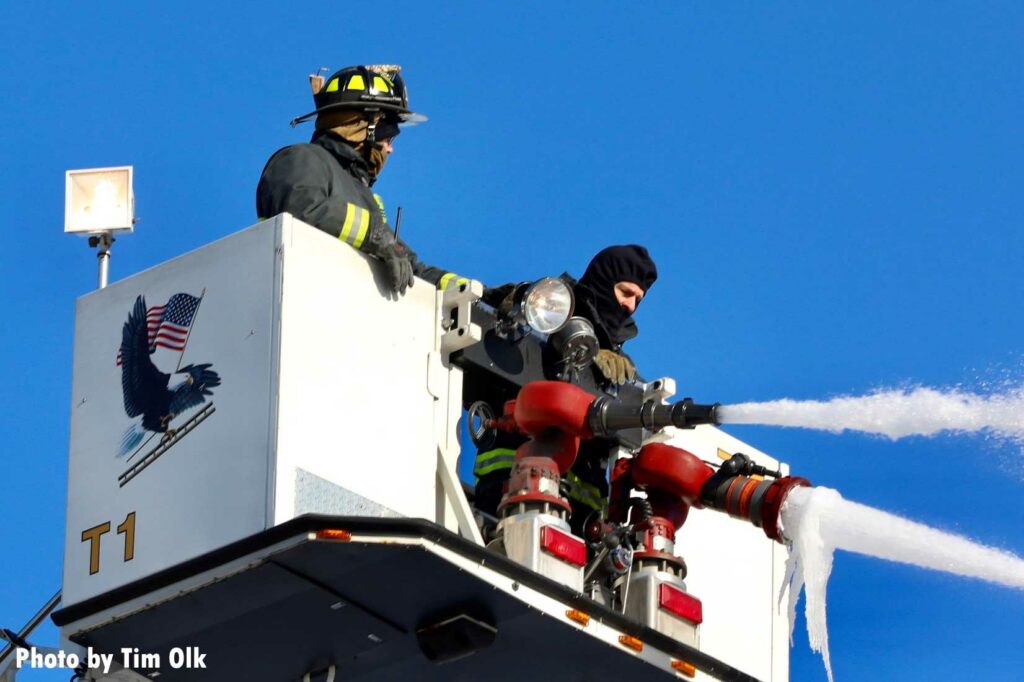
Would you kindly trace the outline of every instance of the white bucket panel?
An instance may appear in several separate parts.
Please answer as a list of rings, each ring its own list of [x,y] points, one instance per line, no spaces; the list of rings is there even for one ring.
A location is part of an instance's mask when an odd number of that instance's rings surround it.
[[[267,368],[271,366],[272,352],[275,223],[268,223],[229,237],[78,299],[76,310],[67,521],[64,561],[63,604],[73,604],[263,529],[266,523],[268,419],[271,407]],[[136,420],[128,417],[124,405],[121,368],[116,364],[124,326],[139,294],[144,296],[147,308],[166,305],[175,293],[202,298],[189,326],[183,353],[160,347],[148,357],[160,372],[169,373],[188,364],[210,363],[222,382],[202,404],[172,419],[169,426],[176,429],[211,403],[215,411],[122,486],[118,479],[161,442],[161,434],[147,432],[141,449],[118,457],[123,432]],[[174,373],[168,383],[172,387],[185,377]],[[89,530],[98,540],[81,539]],[[92,557],[93,544],[98,544],[98,554]],[[155,397],[155,389],[141,393]]]
[[[766,537],[763,531],[747,521],[732,518],[721,512],[707,509],[691,509],[686,522],[676,535],[676,553],[683,557],[688,566],[687,591],[702,600],[704,621],[701,627],[700,649],[765,682],[782,682],[789,677],[789,626],[784,603],[781,611],[775,607],[783,580],[787,549]],[[777,460],[712,426],[700,426],[691,430],[675,430],[669,444],[682,448],[709,462],[723,462],[719,451],[726,456],[741,452],[749,456],[758,464],[774,469],[780,465]],[[788,466],[782,465],[784,474],[788,473]]]
[[[435,519],[435,476],[438,437],[434,425],[434,398],[427,390],[428,357],[435,344],[436,295],[434,287],[420,280],[399,299],[389,298],[379,285],[382,267],[326,234],[293,220],[294,228],[285,231],[279,404],[277,501],[274,523],[280,523],[295,516],[296,467],[406,516]]]
[[[439,512],[436,490],[437,443],[447,424],[436,425],[438,399],[446,404],[450,381],[435,381],[436,399],[427,389],[428,356],[435,347],[437,297],[434,288],[421,280],[399,300],[387,295],[380,285],[380,265],[326,234],[284,214],[79,299],[77,303],[63,604],[71,605],[308,512],[415,516],[434,520]],[[124,325],[140,294],[150,309],[178,300],[197,307],[185,313],[183,351],[158,347],[147,359],[167,375],[191,363],[209,363],[221,382],[204,401],[169,420],[175,430],[206,410],[206,418],[159,449],[163,434],[148,430],[140,447],[118,457],[123,433],[134,421],[125,410],[121,367],[116,364]],[[152,402],[168,393],[164,385],[140,390]],[[173,373],[167,386],[175,387],[186,375]],[[155,329],[161,325],[158,309],[151,318]]]

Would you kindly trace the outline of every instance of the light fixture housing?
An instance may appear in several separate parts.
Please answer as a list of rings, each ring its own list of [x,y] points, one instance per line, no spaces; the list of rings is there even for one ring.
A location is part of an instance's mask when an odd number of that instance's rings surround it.
[[[116,232],[133,232],[134,219],[133,166],[66,170],[65,223],[65,233],[88,235]]]
[[[572,290],[567,283],[558,278],[546,277],[527,285],[520,285],[514,294],[513,316],[518,322],[541,334],[553,334],[563,327],[572,315],[574,307],[574,299]]]
[[[558,331],[550,336],[550,340],[556,351],[561,355],[562,362],[568,366],[577,370],[581,370],[592,363],[600,349],[599,342],[591,322],[584,317],[571,317]]]

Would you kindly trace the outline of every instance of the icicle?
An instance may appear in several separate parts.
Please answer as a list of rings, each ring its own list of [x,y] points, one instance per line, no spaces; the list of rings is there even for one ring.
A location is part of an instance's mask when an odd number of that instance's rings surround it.
[[[783,532],[787,538],[792,538],[791,553],[787,563],[787,574],[792,569],[793,579],[789,594],[790,639],[794,631],[796,606],[802,587],[805,595],[805,615],[807,623],[809,644],[812,650],[821,653],[829,681],[833,680],[829,648],[826,616],[827,584],[831,572],[835,546],[826,539],[826,534],[822,532],[821,519],[842,498],[836,491],[826,488],[797,488],[792,491],[783,508]],[[786,513],[786,507],[800,505],[800,513]]]
[[[791,542],[783,590],[779,597],[780,606],[785,589],[789,589],[790,638],[792,643],[796,604],[803,589],[809,642],[812,650],[821,653],[830,682],[832,677],[826,616],[826,592],[835,549],[843,549],[867,555],[985,580],[1011,587],[1024,588],[1024,560],[1008,552],[990,547],[863,505],[845,500],[837,491],[827,488],[796,487],[791,491],[780,512],[783,535]]]

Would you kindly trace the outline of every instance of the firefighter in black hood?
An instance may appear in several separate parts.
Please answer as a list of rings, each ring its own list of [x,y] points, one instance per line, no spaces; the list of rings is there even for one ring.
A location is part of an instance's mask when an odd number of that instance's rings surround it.
[[[638,335],[638,328],[632,316],[640,302],[657,279],[657,269],[646,248],[638,245],[610,246],[596,254],[578,281],[567,275],[562,277],[573,286],[576,303],[574,314],[587,318],[593,325],[601,347],[593,364],[609,384],[622,384],[636,377],[635,364],[621,349],[624,343]],[[581,536],[587,516],[604,506],[608,495],[606,472],[609,444],[599,439],[582,441],[576,461],[562,480],[573,509],[570,521],[574,533]],[[516,448],[524,442],[524,437],[499,430],[493,445],[476,456],[474,470],[477,480],[475,502],[478,509],[494,515],[503,493],[502,487],[511,472]]]
[[[257,186],[257,214],[261,220],[285,212],[334,236],[355,248],[384,261],[386,284],[392,292],[400,296],[414,283],[414,273],[435,284],[446,285],[456,277],[439,269],[425,266],[417,260],[415,254],[389,227],[382,198],[371,190],[394,148],[394,141],[400,132],[400,126],[425,121],[426,117],[410,111],[405,84],[398,65],[349,66],[325,78],[311,76],[316,110],[292,120],[292,125],[315,118],[315,130],[309,143],[292,145],[276,152],[267,162]]]
[[[594,363],[612,383],[621,384],[636,377],[635,365],[621,350],[624,343],[638,335],[638,328],[632,316],[640,302],[657,278],[657,269],[646,248],[638,245],[610,246],[597,254],[591,261],[584,274],[573,286],[576,303],[575,314],[585,317],[593,323],[601,348]]]

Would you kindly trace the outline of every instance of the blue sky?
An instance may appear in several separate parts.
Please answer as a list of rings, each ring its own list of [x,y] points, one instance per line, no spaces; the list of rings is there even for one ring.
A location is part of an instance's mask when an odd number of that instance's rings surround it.
[[[95,259],[82,240],[62,235],[64,169],[134,164],[138,232],[115,243],[111,278],[124,277],[255,222],[254,187],[268,154],[309,134],[286,123],[312,107],[305,75],[320,66],[397,61],[409,80],[413,107],[432,120],[402,135],[378,189],[391,206],[404,206],[402,233],[424,259],[491,283],[583,270],[592,253],[612,243],[645,243],[662,275],[637,315],[642,335],[627,347],[646,376],[675,376],[682,393],[706,402],[820,398],[909,384],[974,388],[1024,380],[1021,259],[1023,58],[1024,7],[1013,2],[653,3],[411,3],[286,9],[283,3],[6,4],[0,28],[0,141],[6,241],[0,263],[10,282],[0,355],[5,379],[0,510],[5,520],[0,626],[18,627],[60,586],[74,300],[95,285]],[[829,590],[832,660],[837,679],[929,679],[961,674],[976,680],[1010,680],[1023,666],[1024,593],[839,552]],[[794,472],[860,501],[1024,555],[1024,457],[1019,448],[974,437],[884,438],[738,426],[729,431],[790,463]],[[791,658],[793,680],[825,679],[799,623]]]

